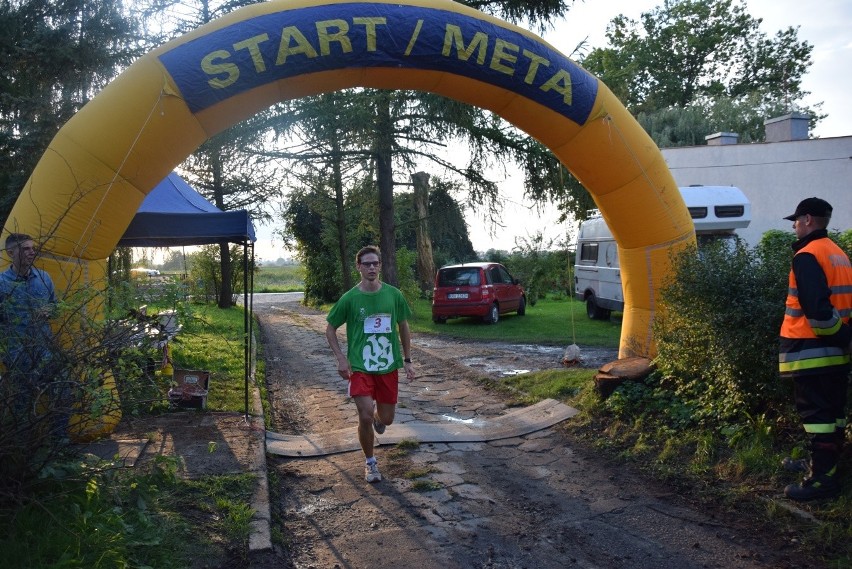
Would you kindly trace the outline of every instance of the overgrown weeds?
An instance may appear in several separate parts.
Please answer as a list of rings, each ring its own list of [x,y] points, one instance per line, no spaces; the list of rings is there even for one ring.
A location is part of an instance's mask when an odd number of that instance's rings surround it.
[[[86,459],[55,464],[43,472],[39,490],[21,501],[15,508],[0,508],[0,525],[4,530],[0,539],[5,567],[49,567],[66,566],[104,568],[134,566],[138,567],[181,568],[192,566],[200,560],[246,559],[250,512],[245,511],[253,489],[253,477],[249,475],[213,477],[200,481],[185,481],[176,476],[177,463],[175,458],[159,458],[141,470],[130,470],[94,459]]]

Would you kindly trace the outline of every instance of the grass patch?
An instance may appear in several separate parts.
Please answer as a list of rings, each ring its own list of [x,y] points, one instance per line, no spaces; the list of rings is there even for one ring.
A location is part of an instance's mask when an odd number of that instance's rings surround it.
[[[434,468],[430,466],[426,466],[412,469],[404,473],[403,477],[410,480],[413,480],[427,476],[432,473],[437,472]]]
[[[513,313],[502,315],[497,325],[489,325],[476,318],[457,318],[448,320],[446,324],[437,324],[432,321],[430,300],[418,299],[412,305],[413,316],[410,322],[411,329],[416,332],[443,335],[471,340],[496,341],[553,345],[566,345],[574,343],[581,345],[607,347],[613,348],[618,347],[621,330],[621,321],[618,315],[607,321],[590,320],[587,316],[585,306],[582,302],[567,298],[560,300],[547,299],[538,301],[535,306],[527,306],[525,316],[519,316]]]
[[[296,292],[304,290],[304,282],[305,274],[304,267],[300,265],[268,266],[259,266],[254,276],[254,292],[262,293],[277,292]]]
[[[416,492],[427,492],[436,491],[442,489],[443,485],[433,480],[416,480],[412,485],[411,489]]]
[[[242,307],[237,306],[226,309],[221,309],[214,305],[191,305],[191,314],[181,320],[183,328],[176,338],[171,342],[174,368],[207,370],[211,372],[208,402],[208,409],[215,411],[225,411],[240,412],[245,410],[244,357],[243,331],[244,327],[244,312]]]
[[[396,444],[396,449],[408,451],[418,449],[420,445],[419,441],[415,439],[403,439]]]
[[[561,401],[577,395],[585,387],[589,387],[597,370],[581,368],[569,368],[565,369],[551,369],[516,375],[502,379],[501,383],[514,394],[516,403],[524,405],[530,405],[549,398]]]
[[[195,481],[182,480],[176,476],[176,458],[161,458],[142,471],[103,467],[84,463],[57,465],[49,472],[37,497],[12,508],[0,508],[0,546],[3,550],[3,565],[10,567],[153,567],[167,569],[200,566],[218,566],[223,559],[237,564],[247,559],[250,511],[246,505],[251,499],[255,478],[251,475],[211,477]]]

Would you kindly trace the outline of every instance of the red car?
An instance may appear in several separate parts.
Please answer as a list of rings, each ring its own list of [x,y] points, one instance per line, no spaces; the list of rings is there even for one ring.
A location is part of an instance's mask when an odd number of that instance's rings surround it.
[[[448,318],[459,317],[479,317],[491,324],[497,324],[500,314],[515,312],[519,315],[525,315],[526,299],[524,289],[502,264],[489,262],[481,262],[446,266],[437,271],[433,293],[432,310],[432,318],[435,323],[445,323]]]

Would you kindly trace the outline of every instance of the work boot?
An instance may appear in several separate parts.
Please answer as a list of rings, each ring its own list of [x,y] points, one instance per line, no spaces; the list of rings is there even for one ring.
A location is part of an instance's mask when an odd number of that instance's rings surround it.
[[[784,492],[785,496],[793,500],[801,502],[822,499],[829,499],[837,497],[840,493],[841,489],[839,484],[833,475],[825,474],[822,475],[805,478],[801,484],[792,484],[785,487]]]
[[[809,470],[810,463],[809,459],[803,458],[797,459],[790,457],[786,457],[782,459],[781,464],[782,469],[789,472],[807,473]]]
[[[830,435],[816,434],[810,442],[811,455],[810,468],[810,474],[799,484],[792,484],[785,487],[784,493],[788,498],[798,501],[806,501],[820,499],[832,498],[840,495],[840,484],[835,476],[839,457],[838,447],[834,433]]]

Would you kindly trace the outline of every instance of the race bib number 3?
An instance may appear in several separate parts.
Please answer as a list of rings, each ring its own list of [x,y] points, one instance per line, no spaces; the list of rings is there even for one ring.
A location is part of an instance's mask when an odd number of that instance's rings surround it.
[[[366,317],[364,321],[364,334],[387,333],[391,333],[391,316],[388,314],[377,314]]]

